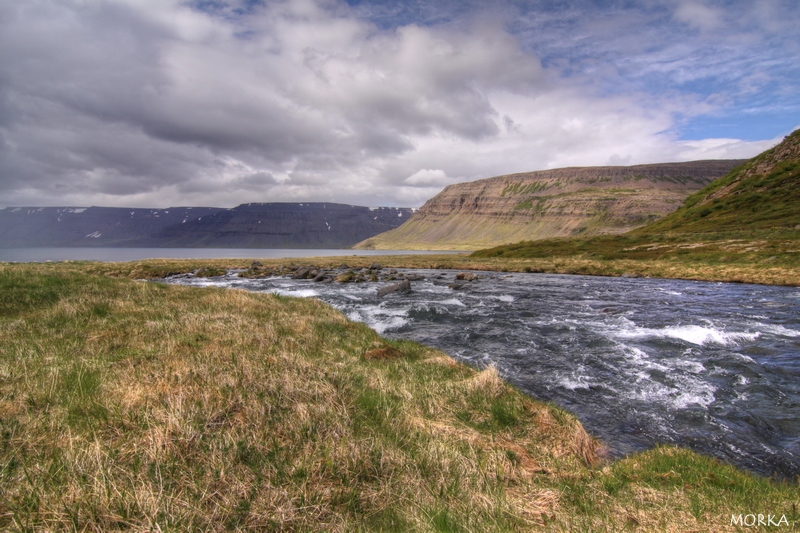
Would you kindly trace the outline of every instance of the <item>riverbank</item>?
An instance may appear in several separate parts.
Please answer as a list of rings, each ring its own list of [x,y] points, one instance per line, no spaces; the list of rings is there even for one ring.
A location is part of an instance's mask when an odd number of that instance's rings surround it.
[[[580,239],[576,238],[522,242],[474,252],[470,257],[479,261],[495,261],[515,266],[529,261],[528,268],[544,268],[547,272],[578,273],[593,275],[631,275],[692,280],[735,282],[795,286],[800,285],[800,230],[762,230],[669,234],[653,234],[638,230],[627,234]]]
[[[389,255],[363,256],[348,255],[283,259],[260,259],[256,249],[250,259],[153,259],[123,263],[94,263],[85,268],[94,273],[136,279],[162,278],[167,275],[191,272],[201,268],[220,269],[248,269],[256,257],[266,268],[275,268],[308,265],[331,269],[344,265],[357,269],[367,268],[374,263],[391,268],[410,268],[476,270],[507,272],[530,272],[578,275],[644,277],[791,286],[800,286],[800,249],[777,257],[766,253],[757,258],[732,254],[712,257],[689,249],[681,254],[678,247],[674,254],[657,257],[638,257],[602,258],[559,252],[558,248],[552,247],[533,257],[514,257],[512,253],[480,256],[473,254]]]
[[[735,531],[730,516],[762,514],[797,522],[798,485],[767,480],[682,449],[660,448],[613,462],[602,462],[602,449],[569,413],[534,401],[501,381],[492,369],[476,372],[439,352],[411,342],[390,341],[317,301],[235,291],[138,283],[127,279],[203,267],[235,267],[242,262],[210,264],[203,262],[112,264],[84,263],[0,265],[0,493],[0,528],[13,530],[256,529],[328,531],[485,531],[544,530]]]

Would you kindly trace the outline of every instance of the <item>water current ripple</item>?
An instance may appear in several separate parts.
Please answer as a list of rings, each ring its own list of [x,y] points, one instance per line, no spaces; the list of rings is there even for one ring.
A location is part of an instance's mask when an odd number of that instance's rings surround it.
[[[494,364],[505,378],[533,397],[553,402],[575,413],[590,432],[604,440],[617,456],[651,447],[657,443],[675,443],[708,454],[761,474],[794,477],[800,475],[800,291],[795,288],[670,280],[591,277],[536,274],[478,273],[482,279],[465,284],[462,290],[449,289],[456,275],[454,271],[405,270],[426,277],[413,283],[412,292],[378,298],[376,292],[385,283],[325,284],[287,278],[243,279],[233,273],[221,278],[204,279],[179,277],[166,280],[173,283],[230,287],[320,299],[388,337],[410,339],[433,346],[477,368]]]

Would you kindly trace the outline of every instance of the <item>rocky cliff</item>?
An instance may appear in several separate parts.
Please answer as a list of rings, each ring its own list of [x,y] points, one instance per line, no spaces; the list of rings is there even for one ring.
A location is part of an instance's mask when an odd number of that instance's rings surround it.
[[[181,247],[264,248],[347,248],[364,239],[397,227],[410,217],[412,210],[405,208],[374,208],[328,203],[253,203],[230,209],[207,207],[185,207],[162,209],[140,209],[97,207],[82,208],[68,207],[22,207],[0,208],[0,247]]]
[[[702,161],[618,167],[587,167],[558,169],[508,175],[449,186],[422,207],[402,226],[359,243],[356,248],[393,249],[478,249],[513,242],[563,236],[622,233],[651,222],[677,209],[689,195],[728,173],[745,160],[710,160]]]

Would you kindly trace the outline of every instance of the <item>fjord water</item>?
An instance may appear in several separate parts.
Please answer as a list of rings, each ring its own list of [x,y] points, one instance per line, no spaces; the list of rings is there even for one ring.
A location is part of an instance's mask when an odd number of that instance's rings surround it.
[[[447,286],[454,282],[454,271],[408,270],[426,278],[412,283],[412,292],[377,298],[377,290],[387,283],[322,283],[284,278],[249,280],[230,275],[211,279],[181,277],[168,280],[174,283],[234,287],[301,297],[317,297],[345,313],[350,318],[368,324],[386,337],[411,339],[437,348],[475,367],[496,366],[502,376],[533,397],[558,404],[576,414],[588,430],[606,442],[615,456],[665,443],[683,445],[765,475],[800,476],[800,288],[650,279],[639,279],[527,274],[480,273],[481,279],[455,290]]]

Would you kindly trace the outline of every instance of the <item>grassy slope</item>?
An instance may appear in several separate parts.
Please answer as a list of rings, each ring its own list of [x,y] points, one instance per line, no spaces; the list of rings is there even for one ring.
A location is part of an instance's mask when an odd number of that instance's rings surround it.
[[[510,270],[613,276],[628,275],[669,278],[800,286],[800,231],[775,232],[774,231],[706,234],[668,235],[643,235],[627,234],[622,236],[581,239],[559,239],[523,242],[475,252],[470,257],[475,263],[492,262]]]
[[[93,272],[138,276],[142,265],[0,265],[0,529],[14,531],[204,530],[363,531],[615,531],[634,526],[640,531],[727,531],[732,513],[770,512],[797,521],[798,486],[761,479],[681,449],[660,448],[610,464],[596,464],[596,444],[570,415],[527,398],[500,381],[493,369],[478,372],[456,363],[443,354],[413,343],[389,341],[315,300],[214,289],[197,289],[116,279]]]
[[[714,233],[773,230],[780,231],[800,229],[800,129],[790,135],[778,146],[761,154],[687,199],[682,208],[658,221],[633,233],[650,235],[663,234]]]

